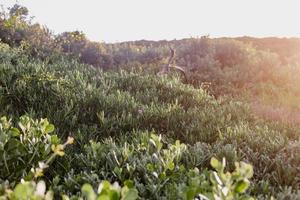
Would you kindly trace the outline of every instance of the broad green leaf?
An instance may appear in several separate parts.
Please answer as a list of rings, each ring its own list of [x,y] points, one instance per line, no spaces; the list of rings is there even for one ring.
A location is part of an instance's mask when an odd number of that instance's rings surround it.
[[[119,192],[113,189],[114,190],[110,190],[108,193],[110,200],[119,200],[120,199],[120,195]]]
[[[168,164],[168,168],[171,172],[172,171],[175,169],[175,165],[174,162],[169,162]]]
[[[19,183],[14,190],[14,195],[15,199],[21,200],[25,200],[30,199],[30,195],[31,197],[34,193],[34,189],[33,185],[29,182],[24,182],[26,183]]]
[[[134,188],[134,184],[133,181],[130,180],[126,180],[124,183],[124,185],[128,187],[129,189]]]
[[[45,129],[45,133],[48,134],[54,131],[55,128],[54,125],[50,124],[48,125],[47,125]]]
[[[216,158],[212,157],[210,162],[211,166],[215,169],[218,169],[219,168],[221,164]]]
[[[125,186],[126,189],[123,189],[122,187],[122,196],[121,200],[136,200],[138,197],[138,191],[135,189],[129,189]]]
[[[196,195],[196,191],[195,188],[190,186],[186,192],[185,195],[185,199],[188,200],[193,200],[194,199]]]
[[[236,184],[235,189],[235,191],[238,193],[244,193],[247,189],[249,186],[249,182],[245,181],[240,181]]]
[[[85,184],[83,185],[81,190],[83,194],[87,199],[88,200],[94,200],[96,199],[96,195],[91,185],[89,184]]]
[[[54,198],[54,192],[52,191],[48,191],[45,196],[45,200],[53,200]]]
[[[19,129],[15,128],[11,128],[10,131],[13,137],[16,137],[20,135],[20,133]]]
[[[110,198],[108,194],[100,194],[102,195],[98,196],[97,200],[110,200]]]
[[[51,135],[51,143],[54,144],[59,144],[60,140],[57,135]]]

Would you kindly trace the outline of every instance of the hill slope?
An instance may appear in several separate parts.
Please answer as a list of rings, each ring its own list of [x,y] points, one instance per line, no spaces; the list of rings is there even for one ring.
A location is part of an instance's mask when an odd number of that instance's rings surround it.
[[[138,70],[128,71],[121,70],[105,72],[67,59],[57,59],[55,63],[46,64],[38,59],[33,59],[20,49],[1,44],[0,53],[0,116],[6,116],[12,119],[12,125],[17,126],[28,134],[35,131],[43,131],[38,123],[24,117],[17,123],[20,116],[26,115],[34,119],[46,118],[56,126],[54,133],[63,141],[70,135],[75,138],[75,144],[66,149],[66,156],[55,159],[45,171],[44,178],[55,194],[79,195],[81,185],[87,182],[96,187],[101,180],[117,181],[122,183],[128,179],[132,180],[141,198],[152,199],[173,199],[182,198],[186,191],[192,187],[193,178],[198,178],[197,192],[207,194],[213,189],[206,171],[211,169],[209,161],[213,156],[221,160],[224,156],[227,161],[226,170],[235,170],[234,162],[243,161],[254,165],[254,175],[253,182],[247,194],[263,198],[270,196],[298,198],[297,194],[281,187],[289,186],[295,193],[299,188],[300,174],[298,170],[299,162],[299,126],[267,121],[255,116],[247,104],[227,98],[217,100],[202,89],[184,84],[176,77],[159,77]],[[16,160],[12,157],[4,162],[0,162],[0,179],[2,184],[6,179],[13,186],[21,179],[29,176],[30,169],[38,165],[38,161],[47,159],[48,151],[42,142],[32,149],[40,149],[36,152],[27,149],[24,155],[18,151],[16,155],[21,156],[25,163]],[[8,140],[1,140],[1,155],[13,155]],[[0,134],[7,134],[3,128],[7,122],[2,118]],[[200,172],[199,176],[193,173],[196,167]],[[31,147],[32,142],[25,145],[25,149]],[[6,165],[14,167],[13,173]],[[183,142],[187,145],[179,144],[176,140]],[[22,128],[27,126],[28,133]]]

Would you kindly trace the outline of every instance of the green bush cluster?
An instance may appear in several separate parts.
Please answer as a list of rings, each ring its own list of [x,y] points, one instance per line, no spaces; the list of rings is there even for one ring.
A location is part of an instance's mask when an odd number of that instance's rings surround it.
[[[17,5],[6,11],[0,12],[0,116],[8,116],[0,119],[0,168],[1,198],[19,199],[23,197],[35,199],[68,198],[75,199],[82,198],[93,199],[98,198],[125,199],[127,195],[142,199],[192,199],[196,196],[201,199],[249,199],[253,196],[258,199],[300,199],[299,117],[300,79],[297,49],[291,40],[238,38],[234,39],[212,39],[206,37],[169,41],[140,41],[111,44],[90,42],[81,31],[67,32],[55,36],[48,29],[30,22],[27,8]],[[176,51],[175,63],[187,69],[188,80],[184,85],[179,75],[159,76],[154,75],[162,64],[166,63],[169,55],[169,46],[173,46]],[[70,136],[75,137],[76,143],[65,150],[62,141]],[[55,129],[46,119],[57,125]],[[66,152],[64,157],[53,158]],[[46,189],[38,195],[41,187]],[[253,183],[248,183],[253,174]],[[219,163],[225,157],[227,162]],[[102,189],[95,190],[100,184]]]
[[[66,156],[55,159],[45,173],[47,183],[55,194],[80,195],[82,184],[89,183],[95,189],[102,180],[122,183],[131,178],[141,198],[165,199],[181,198],[189,183],[193,185],[195,180],[204,193],[209,191],[205,189],[211,183],[209,178],[210,160],[213,156],[220,160],[225,157],[227,161],[226,171],[232,171],[236,169],[235,162],[242,161],[250,163],[254,166],[253,184],[249,188],[247,195],[253,195],[264,198],[272,196],[296,196],[299,188],[299,174],[297,170],[297,149],[299,130],[297,125],[266,121],[252,114],[247,103],[228,98],[216,99],[208,94],[205,90],[181,83],[178,78],[160,77],[139,71],[125,71],[121,70],[105,72],[79,63],[62,58],[51,64],[46,64],[38,59],[28,60],[28,56],[21,48],[11,48],[1,43],[0,57],[4,60],[0,65],[0,115],[16,118],[25,114],[34,118],[47,118],[56,125],[55,132],[59,140],[72,135],[77,142],[66,150]],[[28,165],[28,160],[24,162],[28,168],[9,182],[17,181],[40,159],[45,159],[41,151],[39,155],[32,152],[34,163]],[[41,126],[45,121],[30,121],[32,127]],[[198,179],[190,179],[195,176],[194,168],[198,168],[200,172]],[[151,131],[163,137],[151,136]],[[43,128],[33,128],[39,133]],[[17,62],[12,62],[13,58],[17,58]],[[175,141],[181,140],[185,145]],[[18,124],[14,120],[9,123]],[[32,158],[27,155],[24,159]],[[46,144],[38,148],[45,148]],[[196,185],[193,190],[198,191]],[[4,171],[1,176],[7,175]]]
[[[221,164],[216,158],[211,158],[211,165],[216,171],[200,174],[198,168],[189,169],[180,163],[182,154],[187,150],[186,144],[181,144],[178,140],[164,148],[162,137],[154,134],[143,134],[131,144],[125,142],[122,146],[117,145],[111,140],[104,142],[97,142],[90,141],[90,144],[85,146],[86,155],[76,154],[71,157],[76,160],[72,165],[80,163],[81,167],[81,173],[76,182],[69,182],[72,175],[65,175],[64,184],[60,185],[58,180],[60,172],[54,172],[56,176],[48,190],[44,181],[39,179],[43,177],[50,178],[46,172],[52,168],[51,164],[56,156],[64,156],[65,145],[73,143],[74,139],[69,137],[66,143],[61,145],[56,135],[50,135],[54,130],[54,126],[45,119],[38,121],[32,119],[27,116],[22,116],[18,123],[19,129],[12,126],[11,120],[2,117],[0,122],[1,138],[1,153],[7,170],[14,168],[13,172],[0,172],[9,176],[1,177],[0,194],[0,199],[44,199],[49,200],[57,198],[59,194],[62,199],[80,199],[84,198],[90,200],[100,199],[123,200],[134,200],[140,197],[157,199],[161,198],[192,199],[198,195],[208,199],[252,199],[245,193],[249,186],[249,180],[252,176],[252,167],[242,162],[236,164],[236,171],[224,173],[225,165],[225,158]],[[111,185],[109,181],[102,181],[96,193],[91,185],[96,183],[88,177],[96,177],[106,172],[107,178],[125,182],[122,189],[117,182]],[[70,185],[76,187],[80,180],[84,182],[80,189],[71,192]],[[17,167],[22,160],[22,168]],[[26,157],[31,157],[30,161],[26,161]],[[9,188],[15,185],[14,190]],[[38,158],[39,154],[45,155]],[[38,167],[34,167],[38,162]],[[132,179],[132,181],[124,179]]]
[[[39,161],[44,160],[50,156],[51,150],[51,146],[59,144],[60,140],[56,135],[50,135],[48,134],[54,131],[54,126],[45,119],[39,121],[35,121],[26,116],[22,116],[18,123],[19,129],[13,127],[11,121],[4,117],[0,118],[0,133],[1,137],[0,144],[1,149],[0,150],[1,161],[0,166],[0,179],[3,180],[9,179],[11,183],[18,181],[23,177],[28,178],[33,174],[28,173],[32,167],[36,166]]]
[[[47,63],[53,64],[59,59],[75,59],[82,63],[106,70],[120,68],[128,70],[140,69],[145,73],[156,73],[162,65],[166,63],[169,56],[169,47],[173,46],[176,50],[175,63],[185,69],[188,75],[187,83],[191,84],[196,87],[207,86],[211,94],[218,97],[223,95],[238,96],[248,96],[248,101],[279,108],[283,110],[274,119],[288,122],[290,118],[298,124],[300,120],[296,117],[299,107],[300,79],[298,75],[300,71],[299,62],[299,39],[269,38],[258,39],[245,37],[232,39],[228,38],[212,39],[206,36],[198,38],[168,41],[143,41],[125,42],[112,44],[100,43],[89,41],[83,32],[77,31],[65,32],[58,35],[52,34],[50,30],[37,23],[33,24],[29,16],[29,12],[26,7],[16,4],[12,8],[0,11],[0,41],[18,48],[28,55],[27,59],[38,58]],[[270,110],[258,114],[266,116]],[[19,59],[12,59],[13,63]]]

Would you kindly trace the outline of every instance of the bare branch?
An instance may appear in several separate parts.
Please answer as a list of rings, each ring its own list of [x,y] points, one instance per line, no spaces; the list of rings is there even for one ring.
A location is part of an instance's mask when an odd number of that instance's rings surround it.
[[[175,56],[175,50],[171,47],[169,47],[170,51],[170,56],[168,60],[168,63],[164,65],[161,66],[161,70],[156,74],[159,75],[167,74],[169,73],[171,68],[176,70],[183,74],[185,78],[186,82],[188,79],[188,78],[185,70],[181,67],[174,65],[173,64]]]

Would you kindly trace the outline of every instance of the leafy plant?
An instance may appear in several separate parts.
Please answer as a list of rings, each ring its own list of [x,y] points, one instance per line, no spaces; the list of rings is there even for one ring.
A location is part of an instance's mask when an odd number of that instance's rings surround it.
[[[89,200],[103,199],[116,200],[134,200],[138,198],[138,192],[134,187],[132,182],[130,181],[125,181],[124,186],[123,185],[122,189],[116,181],[112,186],[108,181],[103,181],[99,186],[97,192],[97,193],[93,190],[92,186],[88,184],[83,185],[81,191],[82,189],[83,196],[84,196]]]
[[[34,120],[27,116],[21,116],[18,123],[19,129],[12,125],[12,121],[7,119],[5,116],[0,119],[0,156],[2,161],[0,163],[0,178],[3,180],[8,179],[11,181],[16,181],[27,177],[29,169],[37,165],[39,161],[46,160],[51,156],[52,149],[55,148],[60,147],[60,140],[57,135],[50,135],[54,130],[54,126],[49,123],[47,119]]]
[[[201,174],[199,174],[199,170],[197,168],[190,171],[190,179],[189,184],[182,190],[184,191],[182,194],[184,199],[191,200],[198,196],[202,199],[227,200],[236,200],[240,199],[247,200],[254,200],[254,198],[247,194],[246,195],[246,191],[249,187],[250,183],[249,179],[253,176],[253,171],[252,166],[243,162],[235,162],[236,169],[232,173],[228,172],[224,172],[226,164],[225,157],[221,163],[216,158],[212,157],[211,160],[211,166],[216,170],[210,172],[204,176]]]
[[[215,158],[211,158],[211,163],[212,167],[216,170],[216,172],[212,172],[210,179],[213,185],[213,195],[214,199],[222,199],[226,200],[237,199],[254,199],[244,194],[249,187],[250,183],[249,179],[253,176],[253,170],[252,166],[243,162],[238,163],[237,161],[235,164],[236,168],[234,172],[230,173],[228,172],[224,173],[225,165],[226,165],[225,158],[223,159],[222,163],[215,159]]]

